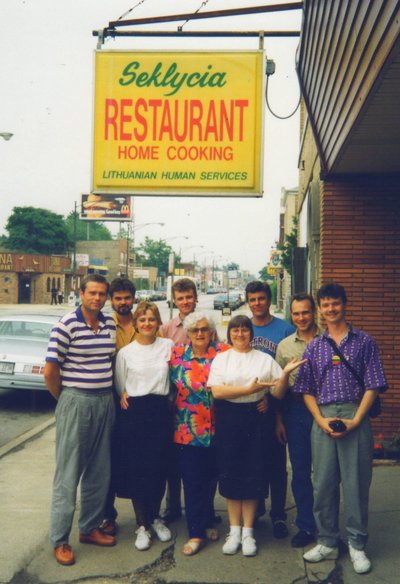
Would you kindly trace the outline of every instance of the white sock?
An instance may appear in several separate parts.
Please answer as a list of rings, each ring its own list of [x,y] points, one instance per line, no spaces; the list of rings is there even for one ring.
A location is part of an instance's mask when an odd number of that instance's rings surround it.
[[[253,528],[245,527],[243,527],[242,532],[242,539],[243,539],[248,536],[253,537]]]
[[[231,524],[230,529],[230,535],[233,535],[240,539],[242,530],[241,526],[232,526]]]

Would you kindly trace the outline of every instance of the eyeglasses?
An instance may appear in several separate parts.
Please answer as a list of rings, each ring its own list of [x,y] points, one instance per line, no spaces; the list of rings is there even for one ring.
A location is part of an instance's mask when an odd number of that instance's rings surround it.
[[[210,331],[210,328],[208,327],[198,327],[200,328],[195,328],[189,329],[189,332],[196,335],[196,334],[201,333],[206,333]]]

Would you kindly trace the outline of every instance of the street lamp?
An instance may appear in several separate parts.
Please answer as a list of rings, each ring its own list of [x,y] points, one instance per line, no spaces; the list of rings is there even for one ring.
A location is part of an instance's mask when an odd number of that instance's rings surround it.
[[[8,141],[12,138],[14,134],[10,132],[0,132],[0,136],[6,141]]]
[[[206,246],[202,245],[193,245],[181,249],[180,252],[180,257],[182,253],[182,251],[186,251],[190,249],[197,248],[202,248],[202,249]],[[193,266],[194,278],[195,276],[195,253],[193,256]],[[182,261],[182,256],[181,258],[181,263]]]
[[[133,226],[132,222],[131,221],[128,225],[127,232],[127,240],[126,263],[126,276],[128,279],[129,275],[128,271],[129,267],[129,247],[130,235],[132,235],[132,239],[131,237],[132,243],[134,240],[133,236],[135,232],[139,229],[147,226],[154,225],[158,225],[163,227],[166,224],[163,222],[148,222],[140,224]]]

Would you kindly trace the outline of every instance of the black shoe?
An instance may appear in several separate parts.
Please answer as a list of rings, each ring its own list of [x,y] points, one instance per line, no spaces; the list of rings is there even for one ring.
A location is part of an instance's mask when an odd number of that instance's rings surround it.
[[[297,534],[295,534],[291,540],[291,546],[295,548],[305,547],[306,546],[314,541],[315,541],[315,535],[304,530],[300,529]]]
[[[282,520],[276,520],[274,521],[273,522],[273,534],[275,538],[280,539],[286,538],[288,535],[288,530],[286,525],[284,521]]]
[[[171,511],[173,510],[166,509],[162,515],[161,513],[161,518],[166,524],[176,521],[181,518],[182,514],[181,510],[175,511]]]

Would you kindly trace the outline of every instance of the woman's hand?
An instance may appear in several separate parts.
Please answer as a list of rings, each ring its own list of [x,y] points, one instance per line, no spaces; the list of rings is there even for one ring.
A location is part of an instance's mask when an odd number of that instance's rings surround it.
[[[268,410],[268,401],[266,395],[264,395],[262,399],[257,403],[257,408],[258,412],[263,414],[267,412]]]
[[[247,387],[248,391],[248,395],[251,395],[258,392],[269,388],[275,385],[277,381],[261,381],[257,378],[255,378]]]
[[[287,375],[289,375],[296,369],[303,364],[307,362],[307,359],[299,359],[293,358],[286,364],[283,370]]]
[[[126,410],[130,407],[129,406],[128,395],[126,391],[125,391],[121,394],[120,399],[120,403],[121,409]]]

